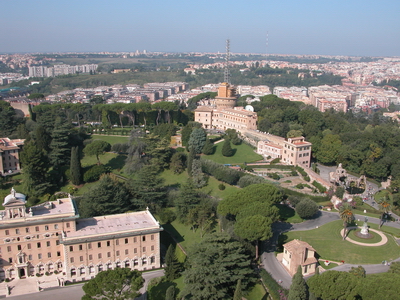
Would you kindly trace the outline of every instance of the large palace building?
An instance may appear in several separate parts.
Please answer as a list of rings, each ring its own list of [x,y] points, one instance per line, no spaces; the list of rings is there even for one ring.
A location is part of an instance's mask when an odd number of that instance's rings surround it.
[[[80,219],[75,203],[70,197],[46,202],[39,205],[27,208],[25,196],[12,189],[10,194],[5,197],[3,205],[5,209],[0,212],[0,280],[16,278],[21,278],[49,273],[61,273],[66,280],[79,281],[93,278],[99,271],[117,268],[128,268],[142,270],[160,268],[160,233],[163,229],[148,210],[128,213]]]
[[[218,90],[218,94],[213,104],[208,106],[199,106],[195,111],[195,121],[200,122],[205,129],[217,129],[221,130],[234,129],[243,135],[245,135],[249,138],[251,136],[255,146],[257,147],[257,153],[261,154],[265,158],[279,158],[282,163],[289,165],[299,165],[302,167],[310,168],[311,154],[312,143],[305,141],[304,137],[285,138],[257,131],[257,113],[251,109],[245,109],[242,107],[235,107],[236,101],[236,90],[229,84],[225,82],[221,84]]]

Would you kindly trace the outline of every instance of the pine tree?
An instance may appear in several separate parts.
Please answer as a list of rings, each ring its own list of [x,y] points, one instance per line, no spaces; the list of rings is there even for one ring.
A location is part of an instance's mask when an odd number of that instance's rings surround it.
[[[201,161],[198,159],[194,159],[192,165],[192,180],[196,188],[201,188],[207,185],[207,178],[203,172],[202,171]]]
[[[203,148],[205,144],[207,135],[206,136],[206,132],[201,128],[194,128],[190,136],[190,138],[188,142],[188,145],[191,150],[189,151],[194,151],[196,155],[202,153]]]
[[[214,145],[211,141],[211,140],[207,138],[207,139],[204,146],[202,150],[202,153],[206,155],[210,155],[213,154],[214,150]]]
[[[69,136],[70,132],[70,128],[68,124],[64,119],[58,118],[55,123],[55,127],[51,135],[52,139],[50,145],[50,150],[49,158],[54,170],[59,171],[60,168],[69,164],[70,156]]]
[[[79,147],[73,147],[71,150],[70,172],[71,181],[74,185],[78,185],[82,183],[82,174],[81,169],[82,171],[79,155]]]
[[[175,300],[175,289],[174,285],[171,285],[166,291],[166,293],[165,300]]]
[[[172,281],[180,276],[180,265],[175,254],[175,248],[173,244],[170,244],[167,251],[165,258],[165,262],[166,266],[164,270],[167,281]]]
[[[288,296],[288,300],[308,300],[309,296],[308,289],[308,287],[303,277],[302,273],[302,269],[300,265],[299,266],[296,273],[293,277]]]
[[[233,300],[242,300],[242,288],[241,279],[239,279],[237,283],[237,284],[234,295]]]
[[[230,143],[231,143],[229,139],[227,139],[229,138],[225,139],[222,149],[222,155],[228,157],[229,157],[233,156],[234,152],[232,148]]]
[[[193,149],[189,149],[190,152],[189,153],[187,160],[187,172],[190,178],[192,175],[192,168],[194,158],[195,160],[195,156],[196,156],[194,151],[191,150]]]

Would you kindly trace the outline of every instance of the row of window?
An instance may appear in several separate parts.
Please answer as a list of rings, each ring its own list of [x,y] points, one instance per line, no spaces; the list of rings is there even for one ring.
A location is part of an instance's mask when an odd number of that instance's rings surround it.
[[[103,257],[102,253],[98,253],[97,256],[98,259],[102,259]],[[121,253],[119,250],[115,252],[115,254],[118,258],[121,254]],[[75,262],[75,258],[74,257],[70,257],[70,263],[74,263]],[[89,261],[93,260],[93,256],[94,255],[90,254],[88,256]],[[84,261],[84,256],[79,256],[79,261],[82,262]],[[125,255],[129,255],[129,249],[125,249],[124,253]],[[109,258],[111,257],[111,252],[107,252],[106,257]],[[134,248],[133,251],[134,254],[138,253],[137,252],[137,248]],[[154,246],[151,246],[151,251],[154,251]],[[143,247],[143,252],[146,252],[146,247]]]
[[[36,248],[40,249],[42,246],[42,242],[37,242],[36,244]],[[29,250],[33,249],[32,248],[32,244],[31,243],[27,243],[29,244],[26,244],[26,248]],[[12,252],[12,246],[7,246],[7,252]],[[17,249],[18,251],[22,251],[22,245],[17,245]],[[46,244],[47,247],[50,247],[51,245],[51,241],[47,241]],[[56,246],[58,246],[60,243],[60,241],[58,240],[55,241]],[[1,247],[0,249],[0,254],[1,252]]]
[[[28,261],[32,261],[33,260],[33,256],[34,255],[30,254],[28,256],[27,255]],[[37,257],[40,261],[43,257],[42,253],[38,253],[40,254],[37,254]],[[56,252],[56,257],[61,257],[61,252],[59,251]],[[52,253],[50,252],[47,253],[47,258],[52,258]],[[8,258],[8,261],[10,264],[13,263],[13,258],[9,257],[11,258]],[[23,261],[19,261],[19,263],[23,263]]]
[[[72,252],[75,250],[79,250],[79,251],[83,250],[83,245],[81,244],[74,248],[74,246],[69,246],[69,251]],[[101,248],[104,244],[104,242],[97,242],[97,248]],[[123,239],[124,244],[129,244],[129,240],[130,239],[127,238]],[[137,243],[139,237],[133,237],[133,243]],[[111,241],[106,241],[105,244],[108,247],[112,246],[111,245]],[[115,241],[115,245],[118,246],[120,243],[119,239],[116,239]],[[88,243],[87,246],[88,249],[92,249],[92,243]],[[141,239],[144,243],[146,240],[146,236],[142,236]],[[150,235],[150,239],[153,241],[155,237],[153,236],[155,235]]]
[[[50,230],[50,226],[48,225],[44,225],[44,230],[46,231]],[[15,228],[15,234],[21,234],[21,230],[17,228],[16,230]],[[55,230],[59,229],[59,224],[54,224],[53,226]],[[39,232],[40,230],[40,226],[35,226],[35,232]],[[30,228],[28,227],[25,228],[25,233],[30,233]],[[6,229],[8,230],[5,230],[5,235],[10,235],[10,230]],[[66,227],[69,228],[70,228],[70,223],[66,223]]]

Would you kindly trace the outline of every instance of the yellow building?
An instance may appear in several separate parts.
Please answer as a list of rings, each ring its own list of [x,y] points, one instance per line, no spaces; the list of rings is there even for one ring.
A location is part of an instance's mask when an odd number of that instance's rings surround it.
[[[99,271],[123,267],[140,270],[152,269],[161,267],[160,256],[160,233],[163,229],[148,210],[136,212],[80,219],[74,202],[70,197],[44,203],[27,209],[25,196],[12,189],[11,194],[5,197],[3,205],[5,209],[0,212],[0,251],[1,255],[0,264],[0,279],[11,278],[23,278],[37,274],[54,273],[61,273],[65,279],[76,281],[92,279]]]

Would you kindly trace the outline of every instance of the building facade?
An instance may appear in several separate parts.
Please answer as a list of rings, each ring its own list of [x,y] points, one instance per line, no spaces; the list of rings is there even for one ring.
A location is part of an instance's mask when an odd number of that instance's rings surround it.
[[[12,171],[20,170],[20,164],[19,153],[21,150],[24,143],[24,139],[14,139],[12,140],[8,138],[0,138],[0,175],[5,174]]]
[[[92,279],[99,271],[126,267],[139,270],[161,268],[160,253],[160,233],[163,229],[148,210],[136,212],[80,219],[74,201],[69,197],[43,203],[39,205],[27,208],[25,196],[12,189],[11,194],[5,197],[3,205],[5,209],[0,212],[0,231],[2,238],[0,242],[1,257],[0,262],[0,279],[10,278],[21,278],[49,273],[60,273],[65,280],[78,281]]]
[[[318,262],[315,256],[316,251],[306,242],[296,239],[283,245],[283,252],[282,263],[285,268],[292,277],[297,271],[299,265],[301,266],[303,275],[309,275],[315,273]]]

